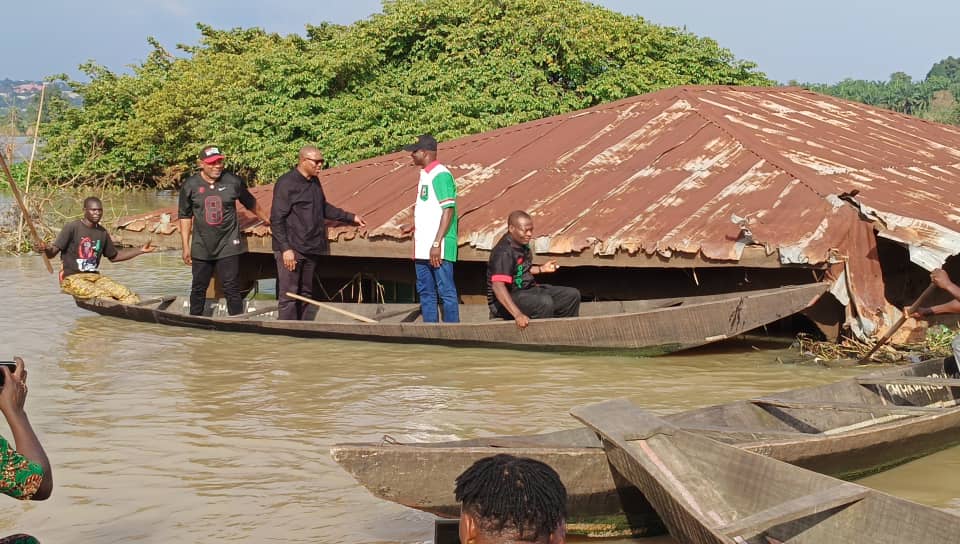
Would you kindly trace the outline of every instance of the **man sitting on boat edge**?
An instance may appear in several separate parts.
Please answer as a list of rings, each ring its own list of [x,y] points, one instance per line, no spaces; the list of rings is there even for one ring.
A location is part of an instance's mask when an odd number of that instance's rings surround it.
[[[533,221],[529,214],[517,209],[508,215],[508,231],[494,247],[489,258],[486,275],[487,279],[487,299],[492,317],[515,320],[520,329],[527,328],[530,319],[557,317],[574,317],[579,315],[580,293],[576,288],[543,284],[538,283],[534,276],[554,272],[560,267],[554,259],[540,265],[535,265],[529,244],[533,236]]]
[[[107,231],[100,223],[103,213],[103,204],[99,198],[91,196],[83,200],[84,214],[83,218],[66,224],[51,244],[41,243],[38,250],[44,252],[49,259],[61,253],[62,267],[60,275],[61,287],[63,291],[77,298],[111,298],[130,305],[139,302],[139,298],[126,287],[99,273],[99,266],[102,256],[106,256],[111,262],[125,261],[145,253],[152,253],[155,249],[148,243],[140,248],[116,249]]]

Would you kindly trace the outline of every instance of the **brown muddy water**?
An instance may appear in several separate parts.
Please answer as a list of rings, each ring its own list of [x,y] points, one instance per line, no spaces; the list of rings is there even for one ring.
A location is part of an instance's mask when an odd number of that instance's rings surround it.
[[[433,516],[374,498],[331,460],[328,446],[341,441],[379,440],[386,433],[401,441],[439,441],[498,434],[543,432],[575,426],[567,410],[580,404],[624,396],[660,414],[837,380],[865,371],[782,364],[784,351],[738,344],[658,358],[561,354],[295,339],[199,331],[128,322],[84,312],[62,293],[37,257],[0,257],[0,360],[22,355],[32,376],[27,409],[55,468],[55,492],[47,502],[23,503],[1,497],[0,535],[24,531],[46,542],[250,542],[269,541],[343,543],[430,542]],[[883,491],[960,513],[960,448],[945,451],[862,481]],[[175,252],[104,264],[103,271],[147,296],[187,292],[190,274]],[[671,542],[663,537],[629,542]]]

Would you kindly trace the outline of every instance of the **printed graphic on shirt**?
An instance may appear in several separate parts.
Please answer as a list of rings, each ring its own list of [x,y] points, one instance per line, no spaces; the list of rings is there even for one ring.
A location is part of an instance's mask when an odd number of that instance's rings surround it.
[[[79,272],[96,272],[98,257],[102,249],[100,240],[93,241],[89,236],[82,237],[78,246],[78,253],[76,261]]]
[[[421,185],[420,198],[420,200],[425,201],[427,201],[429,196],[429,192],[428,185]]]
[[[523,289],[523,276],[524,272],[523,265],[524,260],[523,257],[518,257],[514,277],[514,285],[519,289]]]
[[[220,225],[223,221],[223,205],[222,200],[219,195],[214,195],[204,198],[204,216],[207,224],[213,226]]]

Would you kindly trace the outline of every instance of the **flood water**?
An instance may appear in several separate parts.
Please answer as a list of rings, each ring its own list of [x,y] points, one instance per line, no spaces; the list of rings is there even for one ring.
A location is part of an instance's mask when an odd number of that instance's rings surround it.
[[[623,396],[661,413],[839,380],[865,371],[782,364],[785,352],[741,344],[658,358],[561,354],[297,339],[211,332],[129,322],[81,311],[59,288],[38,257],[0,257],[0,360],[23,355],[31,374],[27,410],[55,468],[55,495],[46,502],[24,503],[4,498],[0,535],[26,531],[46,542],[252,542],[269,541],[343,543],[430,542],[433,516],[374,498],[331,460],[328,449],[336,442],[378,440],[387,433],[399,441],[438,441],[498,434],[543,432],[575,426],[567,410],[576,405]],[[884,491],[960,513],[960,449],[952,449],[861,481]],[[175,252],[143,256],[120,264],[104,263],[102,271],[145,295],[186,294],[190,274]],[[629,542],[670,542],[661,538]]]

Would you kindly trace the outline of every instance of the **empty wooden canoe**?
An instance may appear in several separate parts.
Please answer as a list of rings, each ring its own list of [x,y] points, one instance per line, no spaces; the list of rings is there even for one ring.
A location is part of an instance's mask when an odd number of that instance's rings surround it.
[[[650,501],[676,540],[685,544],[818,544],[831,542],[855,544],[937,544],[956,541],[960,532],[960,517],[931,507],[925,506],[724,444],[685,430],[635,406],[624,398],[577,408],[570,413],[601,435],[608,459],[616,471],[640,489]]]

